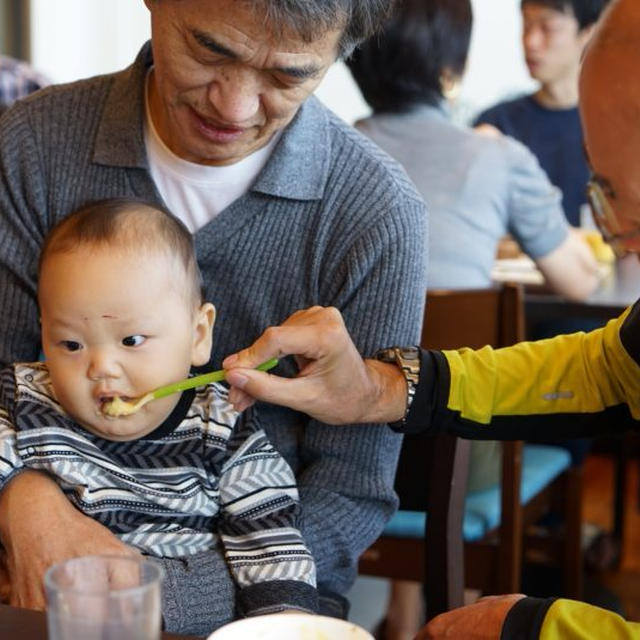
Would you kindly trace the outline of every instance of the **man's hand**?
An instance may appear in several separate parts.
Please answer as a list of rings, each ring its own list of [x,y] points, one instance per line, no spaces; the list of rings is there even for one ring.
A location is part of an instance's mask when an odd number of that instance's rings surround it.
[[[268,328],[253,345],[225,359],[222,366],[227,370],[226,379],[232,386],[229,398],[237,410],[244,410],[257,399],[286,406],[304,412],[321,421],[332,424],[344,424],[360,422],[390,422],[402,418],[405,410],[407,393],[406,383],[398,367],[373,360],[363,360],[352,341],[338,309],[316,306],[293,314],[281,326]],[[294,379],[283,378],[254,370],[257,365],[273,357],[281,357],[294,354],[299,367],[299,375]]]
[[[508,613],[517,601],[525,597],[521,594],[511,594],[502,596],[491,596],[482,598],[472,605],[461,607],[440,615],[431,620],[416,636],[415,640],[436,640],[453,639],[480,640],[499,640],[504,623]]]
[[[0,495],[0,539],[6,551],[7,568],[11,586],[10,605],[43,610],[45,606],[43,586],[43,576],[49,566],[73,557],[93,554],[134,555],[138,552],[124,544],[105,527],[75,509],[53,480],[38,472],[26,471],[12,479]]]

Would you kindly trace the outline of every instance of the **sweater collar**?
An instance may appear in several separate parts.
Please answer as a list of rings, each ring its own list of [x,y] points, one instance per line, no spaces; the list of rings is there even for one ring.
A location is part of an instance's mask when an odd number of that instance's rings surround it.
[[[328,111],[314,96],[310,96],[302,105],[290,124],[286,127],[267,164],[250,190],[270,195],[294,199],[314,200],[322,198],[329,171],[330,157],[329,116]],[[144,113],[144,87],[146,74],[153,61],[151,43],[146,42],[132,65],[126,69],[113,75],[97,134],[93,157],[95,163],[110,166],[148,169],[143,133]]]

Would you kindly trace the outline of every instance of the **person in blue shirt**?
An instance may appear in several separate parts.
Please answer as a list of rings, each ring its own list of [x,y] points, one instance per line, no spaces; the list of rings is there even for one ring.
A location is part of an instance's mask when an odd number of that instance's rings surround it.
[[[523,24],[522,39],[525,61],[531,77],[540,83],[538,90],[532,94],[497,104],[479,115],[475,124],[488,124],[525,144],[534,154],[554,185],[562,191],[564,213],[571,225],[580,226],[580,211],[586,200],[585,191],[588,178],[588,169],[582,145],[582,130],[578,109],[578,79],[581,56],[599,17],[608,0],[521,0]]]

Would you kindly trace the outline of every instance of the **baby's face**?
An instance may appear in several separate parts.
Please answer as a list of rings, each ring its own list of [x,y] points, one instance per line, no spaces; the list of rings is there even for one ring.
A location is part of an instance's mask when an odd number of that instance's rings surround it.
[[[203,317],[204,309],[194,309],[184,292],[187,287],[181,266],[159,251],[124,252],[112,249],[91,247],[49,256],[43,266],[39,286],[43,348],[57,399],[68,414],[89,431],[111,440],[128,440],[141,437],[151,432],[169,415],[179,399],[179,394],[151,402],[134,415],[110,420],[101,411],[103,403],[117,395],[125,399],[138,396],[158,387],[187,377],[191,364],[202,364],[203,339],[209,350],[212,318]]]

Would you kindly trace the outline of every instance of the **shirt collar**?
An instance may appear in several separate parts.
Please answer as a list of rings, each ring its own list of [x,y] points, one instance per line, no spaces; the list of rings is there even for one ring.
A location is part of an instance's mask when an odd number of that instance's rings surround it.
[[[314,96],[310,96],[303,104],[283,133],[273,152],[272,156],[250,190],[266,194],[294,199],[313,200],[322,198],[329,171],[330,155],[329,112]],[[151,42],[146,42],[133,64],[126,69],[114,75],[106,100],[97,134],[94,148],[93,161],[107,166],[130,167],[148,169],[144,140],[144,87],[147,70],[153,64]]]
[[[93,161],[99,164],[110,166],[148,168],[143,136],[144,114],[144,82],[147,70],[152,63],[151,45],[148,41],[142,48],[133,64],[121,72],[114,74],[104,107],[95,142]]]

